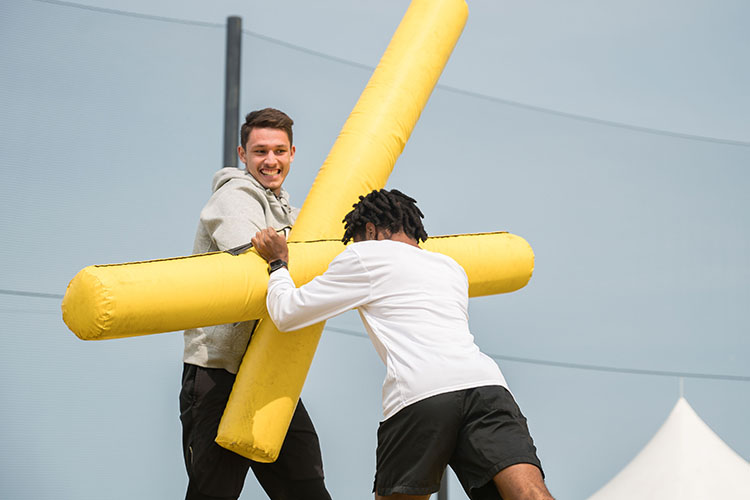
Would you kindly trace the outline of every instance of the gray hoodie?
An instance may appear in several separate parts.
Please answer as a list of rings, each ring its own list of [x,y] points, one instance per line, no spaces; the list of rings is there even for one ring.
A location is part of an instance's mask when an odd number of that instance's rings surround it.
[[[296,219],[299,209],[290,206],[288,193],[282,188],[280,195],[276,196],[271,190],[265,188],[247,172],[233,167],[220,169],[213,177],[213,193],[201,212],[193,250],[194,254],[225,250],[249,243],[257,231],[270,226],[278,230],[290,227]],[[210,368],[222,368],[236,374],[256,321],[241,322],[186,330],[184,334],[184,362]]]

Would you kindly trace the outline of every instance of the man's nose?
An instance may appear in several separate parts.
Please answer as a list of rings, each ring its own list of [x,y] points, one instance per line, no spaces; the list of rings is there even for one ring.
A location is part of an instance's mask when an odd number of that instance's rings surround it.
[[[264,163],[268,164],[269,165],[275,165],[278,161],[278,159],[276,155],[273,151],[270,151],[266,156]]]

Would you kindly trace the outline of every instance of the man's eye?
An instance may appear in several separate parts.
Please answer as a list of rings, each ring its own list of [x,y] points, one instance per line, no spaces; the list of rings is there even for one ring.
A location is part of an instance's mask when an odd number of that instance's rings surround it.
[[[253,153],[257,155],[265,155],[266,153],[266,151],[264,150],[254,150]]]
[[[276,150],[275,153],[277,155],[282,155],[287,153],[287,150],[283,149],[279,149],[281,150]]]

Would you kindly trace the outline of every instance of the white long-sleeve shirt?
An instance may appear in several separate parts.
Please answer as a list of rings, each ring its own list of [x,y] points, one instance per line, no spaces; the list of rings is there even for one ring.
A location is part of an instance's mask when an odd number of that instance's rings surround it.
[[[405,406],[435,395],[462,389],[490,385],[508,386],[500,370],[492,359],[480,352],[468,327],[468,281],[464,271],[452,258],[404,243],[388,240],[355,242],[333,260],[325,273],[298,289],[285,268],[272,273],[268,285],[267,306],[271,319],[281,331],[291,331],[323,321],[353,308],[357,308],[370,338],[386,368],[386,376],[383,386],[383,419],[389,418]]]

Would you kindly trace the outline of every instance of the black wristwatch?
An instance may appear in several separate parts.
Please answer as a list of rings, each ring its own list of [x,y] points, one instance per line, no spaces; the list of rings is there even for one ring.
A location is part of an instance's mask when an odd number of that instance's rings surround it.
[[[288,269],[288,265],[286,261],[280,259],[276,259],[278,260],[271,261],[268,266],[268,271],[269,275],[275,271],[283,267]]]

